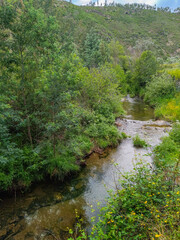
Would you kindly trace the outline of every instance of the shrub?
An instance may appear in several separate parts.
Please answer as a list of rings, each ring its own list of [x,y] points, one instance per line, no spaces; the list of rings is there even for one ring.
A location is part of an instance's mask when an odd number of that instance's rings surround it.
[[[159,104],[160,103],[165,99],[171,98],[175,93],[175,84],[171,76],[166,73],[161,74],[163,75],[158,76],[154,76],[154,77],[150,83],[146,86],[145,91],[145,98],[144,96],[145,101],[149,103],[154,106]]]
[[[137,134],[133,139],[133,143],[135,147],[142,148],[142,147],[146,147],[149,145],[144,141],[146,140],[141,139]]]
[[[137,164],[134,173],[128,173],[120,183],[123,188],[114,193],[112,193],[105,207],[101,208],[101,214],[98,223],[94,225],[89,239],[97,240],[102,239],[112,239],[116,240],[123,239],[156,239],[160,237],[163,239],[179,239],[179,196],[180,194],[178,186],[174,186],[174,175],[173,171],[168,173],[163,172],[161,169],[157,169],[152,172],[148,165]]]
[[[155,115],[158,117],[162,116],[170,120],[174,121],[179,120],[180,122],[180,94],[177,94],[175,97],[169,100],[169,99],[165,101],[163,101],[163,103],[155,109]]]
[[[70,231],[71,236],[69,240],[77,239],[78,240],[82,239],[97,240],[101,239],[105,240],[114,239],[112,240],[129,239],[170,239],[174,240],[179,239],[179,219],[180,195],[179,186],[175,184],[174,177],[178,176],[178,173],[174,174],[174,167],[170,168],[167,173],[160,168],[152,170],[149,165],[145,165],[140,162],[134,167],[134,172],[126,173],[120,183],[121,188],[115,192],[109,191],[110,196],[105,207],[101,208],[101,212],[97,222],[93,225],[91,233],[87,236],[82,228],[82,220],[79,221],[76,227],[76,232]],[[93,217],[92,222],[96,219]]]
[[[174,124],[172,131],[170,133],[170,138],[174,140],[173,141],[177,144],[180,145],[180,123],[175,123],[177,124]]]
[[[157,148],[154,149],[155,155],[155,162],[156,166],[160,167],[158,166],[168,167],[169,165],[173,165],[177,163],[180,157],[180,124],[178,123],[176,124],[174,124],[173,128],[168,137],[164,137],[161,144],[155,147]]]

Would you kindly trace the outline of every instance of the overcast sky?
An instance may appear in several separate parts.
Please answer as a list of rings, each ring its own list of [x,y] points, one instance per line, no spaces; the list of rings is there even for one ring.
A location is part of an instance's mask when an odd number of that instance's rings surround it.
[[[167,7],[167,6],[173,9],[178,8],[176,7],[180,7],[180,0],[114,0],[114,2],[123,4],[130,3],[143,3],[151,5],[155,5],[155,4],[159,7]],[[89,3],[91,1],[89,0],[72,0],[73,3],[79,5],[85,5]],[[107,3],[113,2],[113,0],[106,0],[109,2]],[[104,0],[99,0],[100,3],[106,1]],[[97,0],[91,0],[94,2]]]

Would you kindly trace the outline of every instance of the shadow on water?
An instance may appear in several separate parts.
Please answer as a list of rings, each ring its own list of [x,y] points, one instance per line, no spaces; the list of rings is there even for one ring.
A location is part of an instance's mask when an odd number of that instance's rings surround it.
[[[120,125],[119,130],[124,132],[133,137],[138,133],[143,138],[152,146],[146,149],[135,149],[131,138],[126,139],[115,149],[108,149],[102,156],[94,153],[87,159],[87,167],[82,170],[79,175],[68,180],[64,183],[55,184],[45,183],[40,184],[32,188],[30,192],[18,196],[15,203],[13,198],[7,198],[0,202],[0,239],[5,240],[14,240],[53,239],[50,235],[48,238],[45,234],[45,229],[52,232],[57,236],[62,235],[67,231],[67,227],[73,228],[75,221],[75,209],[77,209],[79,214],[82,216],[87,227],[89,226],[91,217],[98,214],[97,202],[101,202],[101,206],[105,204],[105,200],[108,196],[108,189],[115,190],[119,173],[112,162],[118,163],[118,167],[121,172],[133,170],[133,165],[137,158],[141,158],[145,161],[152,162],[151,154],[153,146],[159,143],[162,136],[166,135],[169,129],[168,127],[151,126],[152,122],[150,119],[154,119],[153,110],[145,105],[141,100],[128,98],[123,103],[125,109],[127,113],[127,117],[123,119],[119,119]],[[91,205],[95,210],[94,214],[91,211]]]

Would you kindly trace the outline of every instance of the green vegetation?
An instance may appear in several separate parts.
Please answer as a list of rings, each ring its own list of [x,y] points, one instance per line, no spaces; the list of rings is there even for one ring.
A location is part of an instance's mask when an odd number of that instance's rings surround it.
[[[93,225],[92,230],[90,235],[87,235],[81,227],[81,220],[76,227],[79,229],[79,237],[74,238],[73,232],[70,231],[72,237],[68,239],[118,239],[179,239],[180,235],[180,228],[179,224],[180,216],[180,189],[179,185],[180,141],[180,124],[175,124],[169,136],[169,137],[164,138],[163,142],[155,148],[155,167],[152,169],[151,165],[140,162],[136,164],[133,171],[120,176],[120,183],[121,189],[118,189],[115,193],[110,191],[110,196],[105,207],[101,208],[101,212],[97,222]]]
[[[173,128],[168,137],[164,137],[161,144],[155,148],[155,161],[156,165],[163,167],[163,166],[167,167],[170,166],[170,167],[178,162],[180,158],[180,125],[179,123],[175,123],[177,124],[174,124]]]
[[[179,108],[179,81],[178,38],[179,28],[178,21],[180,17],[178,13],[170,13],[168,9],[156,9],[143,5],[123,5],[100,7],[85,6],[79,7],[65,2],[44,0],[20,1],[4,1],[0,4],[0,54],[1,58],[0,67],[0,185],[0,191],[4,191],[29,187],[32,182],[47,178],[63,180],[66,175],[79,170],[82,157],[92,152],[95,147],[105,148],[109,146],[116,146],[125,136],[119,133],[114,125],[115,119],[123,113],[121,101],[121,96],[128,93],[141,96],[151,105],[155,107],[157,116],[164,116],[174,121],[180,118]],[[173,57],[169,57],[172,53]]]
[[[139,148],[146,147],[148,146],[145,140],[141,139],[137,134],[133,139],[133,142],[134,146]]]
[[[114,64],[114,56],[109,55],[109,60],[105,65],[103,61],[103,41],[99,40],[97,46],[93,46],[92,51],[87,49],[93,39],[94,34],[100,39],[99,35],[90,32],[85,41],[86,50],[84,63],[72,41],[68,46],[63,44],[60,38],[61,28],[52,9],[48,6],[40,7],[42,1],[23,1],[22,3],[9,1],[0,6],[1,42],[0,99],[0,191],[27,188],[32,182],[41,180],[47,177],[62,180],[67,174],[78,170],[82,158],[96,147],[116,146],[122,138],[114,124],[115,118],[123,113],[121,102],[121,93],[119,89],[125,76],[123,68]],[[116,58],[118,62],[125,55],[121,48],[122,57],[120,53]]]
[[[122,139],[129,137],[124,133],[120,133],[114,125],[116,118],[124,113],[121,101],[122,96],[129,94],[133,96],[140,96],[150,105],[155,108],[156,117],[163,117],[173,121],[180,120],[180,96],[179,23],[180,17],[178,8],[173,14],[168,8],[156,9],[147,5],[127,4],[123,6],[119,4],[103,7],[83,6],[79,7],[63,1],[37,0],[3,0],[0,4],[0,130],[0,192],[10,192],[29,187],[32,183],[48,178],[54,180],[62,180],[73,172],[79,171],[83,157],[91,153],[97,148],[103,149],[109,146],[115,147]],[[179,207],[180,191],[179,187],[180,135],[180,125],[176,122],[169,136],[164,138],[161,144],[155,148],[155,165],[152,169],[147,165],[139,163],[131,173],[127,173],[120,182],[122,188],[111,194],[107,205],[103,208],[97,223],[93,227],[91,234],[87,236],[79,223],[79,237],[70,231],[73,239],[180,239],[179,216]],[[137,135],[133,140],[135,147],[146,147],[147,143]]]
[[[175,184],[173,180],[176,175],[173,168],[169,170],[168,174],[159,169],[155,169],[152,173],[149,166],[137,165],[135,171],[137,172],[127,174],[121,184],[123,188],[111,196],[106,207],[102,208],[101,218],[93,228],[90,239],[154,239],[161,238],[166,239],[178,239],[179,237],[179,196],[180,194],[179,189]]]

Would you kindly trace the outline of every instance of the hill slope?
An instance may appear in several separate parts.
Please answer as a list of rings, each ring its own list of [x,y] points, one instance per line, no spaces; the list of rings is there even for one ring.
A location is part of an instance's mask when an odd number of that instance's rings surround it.
[[[127,48],[131,54],[138,54],[138,53],[148,49],[153,50],[158,55],[164,56],[180,54],[180,14],[161,11],[157,11],[150,9],[143,9],[136,7],[118,6],[99,7],[81,6],[77,6],[64,2],[57,2],[53,8],[58,18],[63,34],[66,32],[67,39],[63,38],[63,40],[67,40],[68,38],[73,37],[73,41],[77,44],[78,48],[82,47],[87,33],[88,33],[91,28],[97,29],[98,31],[105,40],[109,40],[114,38],[121,42],[122,45],[127,47]]]

